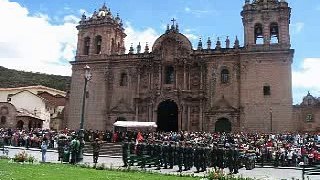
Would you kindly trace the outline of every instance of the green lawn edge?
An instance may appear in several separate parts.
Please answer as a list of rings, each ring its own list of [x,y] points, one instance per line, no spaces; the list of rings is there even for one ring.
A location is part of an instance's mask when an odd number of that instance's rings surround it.
[[[8,160],[0,160],[0,180],[30,180],[28,179],[37,180],[87,180],[181,180],[200,180],[202,177],[182,177],[178,176],[147,172],[130,170],[126,171],[122,170],[98,170],[91,168],[85,168],[77,166],[67,164],[45,163],[26,164],[16,163],[12,162]]]

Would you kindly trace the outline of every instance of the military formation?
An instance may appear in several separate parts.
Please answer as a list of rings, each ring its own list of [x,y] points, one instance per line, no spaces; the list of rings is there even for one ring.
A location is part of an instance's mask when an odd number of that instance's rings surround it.
[[[143,168],[147,167],[152,167],[152,164],[158,171],[162,168],[167,169],[173,169],[174,166],[177,166],[179,172],[191,170],[194,166],[197,173],[206,171],[208,167],[212,167],[217,170],[218,169],[222,170],[226,167],[228,167],[231,173],[237,174],[239,166],[239,150],[236,145],[226,145],[214,143],[210,145],[201,143],[195,143],[187,142],[179,141],[181,142],[144,141],[139,143],[131,142],[124,141],[122,146],[123,150],[123,160],[124,166],[135,165],[135,161],[136,163]],[[128,157],[133,157],[140,160],[134,161]]]

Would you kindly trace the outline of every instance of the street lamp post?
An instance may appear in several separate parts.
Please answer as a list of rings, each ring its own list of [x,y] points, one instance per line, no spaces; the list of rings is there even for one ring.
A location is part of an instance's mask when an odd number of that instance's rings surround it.
[[[273,130],[273,120],[272,117],[273,119],[272,114],[272,107],[270,107],[270,132],[274,131]]]
[[[85,107],[86,93],[87,95],[86,90],[88,81],[90,81],[92,76],[90,70],[90,68],[87,64],[84,68],[85,75],[84,76],[84,88],[83,95],[82,106],[81,117],[80,126],[79,135],[78,133],[80,144],[80,148],[79,152],[78,161],[82,161],[83,159],[83,150],[85,142],[84,141],[84,119]]]

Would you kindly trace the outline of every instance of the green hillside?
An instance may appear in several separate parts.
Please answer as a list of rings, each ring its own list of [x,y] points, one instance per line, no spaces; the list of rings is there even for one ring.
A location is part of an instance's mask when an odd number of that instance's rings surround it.
[[[65,91],[66,91],[67,86],[71,81],[71,77],[67,76],[50,75],[46,74],[29,72],[14,70],[5,68],[5,67],[0,66],[0,88],[20,87],[24,86],[41,85],[60,90]]]

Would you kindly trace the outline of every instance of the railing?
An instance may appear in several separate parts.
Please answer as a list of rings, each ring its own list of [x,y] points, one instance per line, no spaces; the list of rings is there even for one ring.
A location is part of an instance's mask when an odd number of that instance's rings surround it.
[[[309,165],[302,165],[302,180],[305,180],[305,176],[308,175],[320,175],[320,165],[313,165],[315,166]]]

